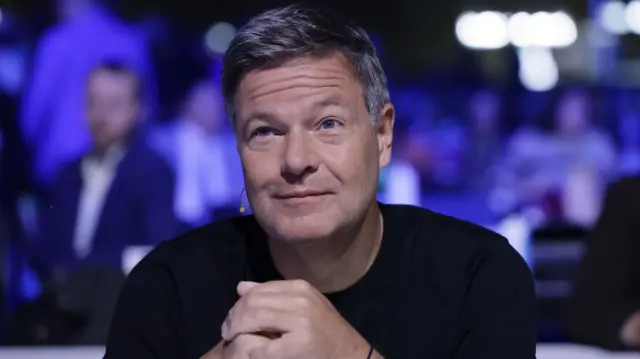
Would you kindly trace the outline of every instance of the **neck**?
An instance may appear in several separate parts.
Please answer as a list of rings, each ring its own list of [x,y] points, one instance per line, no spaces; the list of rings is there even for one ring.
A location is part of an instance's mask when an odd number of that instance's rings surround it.
[[[326,293],[339,291],[347,288],[356,282],[366,273],[376,257],[382,240],[383,224],[381,213],[378,205],[375,201],[367,212],[364,218],[351,228],[345,230],[341,233],[328,238],[293,244],[269,238],[269,246],[276,268],[285,279],[304,279],[321,292]]]

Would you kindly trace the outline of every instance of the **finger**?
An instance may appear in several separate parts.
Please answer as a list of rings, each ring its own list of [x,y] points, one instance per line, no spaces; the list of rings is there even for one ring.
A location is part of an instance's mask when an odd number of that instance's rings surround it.
[[[243,296],[250,291],[250,290],[259,285],[259,283],[248,281],[241,281],[237,286],[237,291],[238,295]]]
[[[221,329],[221,333],[224,340],[229,341],[241,334],[266,333],[282,334],[290,332],[301,325],[297,322],[301,321],[300,316],[296,315],[288,311],[262,307],[263,308],[248,308],[241,310],[235,310],[233,315],[229,317],[224,323]]]
[[[260,292],[283,293],[289,293],[293,294],[298,293],[307,293],[320,294],[312,285],[307,282],[303,280],[282,280],[278,281],[272,281],[255,285],[250,288]]]
[[[287,298],[279,294],[269,293],[254,293],[247,294],[239,299],[229,311],[221,327],[221,332],[224,336],[229,330],[230,322],[233,320],[240,321],[245,320],[244,316],[251,315],[252,311],[258,308],[265,309],[283,310],[287,308],[282,303],[287,301]]]
[[[277,340],[274,340],[262,346],[253,349],[249,351],[249,359],[262,359],[285,358],[283,351],[282,353],[283,346],[283,342],[282,338]]]
[[[269,343],[270,340],[264,337],[247,334],[245,335],[241,335],[236,338],[230,342],[223,342],[225,343],[222,350],[222,355],[217,357],[232,358],[248,358],[248,356],[251,351]]]

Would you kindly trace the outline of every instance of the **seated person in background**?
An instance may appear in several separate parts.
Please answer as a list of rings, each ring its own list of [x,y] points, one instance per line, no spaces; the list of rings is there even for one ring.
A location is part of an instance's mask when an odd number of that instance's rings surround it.
[[[612,349],[640,348],[640,176],[623,180],[611,186],[606,196],[602,213],[594,229],[588,237],[586,254],[582,262],[580,271],[575,281],[572,296],[568,304],[566,325],[568,334],[571,340]]]
[[[174,210],[177,217],[183,222],[192,226],[198,226],[214,220],[237,215],[238,203],[243,186],[242,170],[233,133],[226,122],[223,100],[219,90],[211,80],[201,80],[194,85],[187,96],[182,112],[170,125],[157,128],[150,132],[150,144],[163,155],[173,168],[176,175],[176,187],[174,195]]]
[[[230,119],[235,129],[247,193],[254,215],[215,222],[157,247],[129,275],[119,297],[106,348],[105,358],[281,358],[366,358],[535,359],[536,346],[535,298],[532,277],[526,264],[505,239],[489,230],[417,207],[400,205],[384,205],[375,201],[380,169],[390,164],[395,112],[374,46],[363,29],[326,9],[292,5],[260,14],[239,31],[225,54],[222,87]]]
[[[177,234],[179,226],[173,214],[172,199],[174,180],[170,168],[146,143],[138,128],[142,117],[141,94],[142,84],[135,72],[121,63],[105,62],[96,67],[90,74],[87,85],[88,100],[86,113],[93,139],[93,146],[89,153],[64,167],[55,180],[50,196],[51,201],[42,215],[41,239],[35,248],[49,275],[69,271],[79,264],[88,264],[120,268],[123,249],[131,245],[155,245]]]

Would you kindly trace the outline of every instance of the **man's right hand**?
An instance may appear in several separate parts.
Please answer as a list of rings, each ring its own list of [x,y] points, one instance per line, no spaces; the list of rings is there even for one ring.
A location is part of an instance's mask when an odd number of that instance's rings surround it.
[[[219,344],[201,358],[202,359],[249,359],[251,351],[261,347],[272,340],[262,335],[245,334],[237,336],[234,340],[229,343],[220,342]]]
[[[621,339],[624,344],[630,347],[640,347],[640,312],[635,312],[628,318],[623,326],[621,334]]]

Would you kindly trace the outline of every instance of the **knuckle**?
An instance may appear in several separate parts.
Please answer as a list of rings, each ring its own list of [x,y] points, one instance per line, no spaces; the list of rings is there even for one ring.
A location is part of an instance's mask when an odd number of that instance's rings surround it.
[[[253,314],[254,318],[258,321],[263,323],[267,323],[272,321],[274,318],[274,313],[270,310],[263,308],[261,308],[256,310]]]
[[[300,291],[305,292],[312,290],[312,287],[309,282],[299,279],[298,280],[294,280],[294,282],[293,284],[295,289]]]
[[[297,296],[292,298],[297,308],[301,309],[306,311],[312,307],[312,302],[308,297],[304,296]]]
[[[254,308],[259,306],[260,302],[260,297],[252,293],[250,293],[243,298],[243,303],[246,307],[250,308]]]

